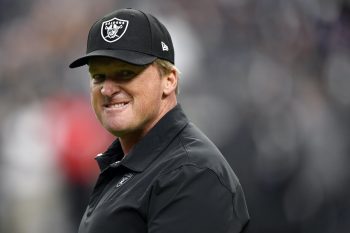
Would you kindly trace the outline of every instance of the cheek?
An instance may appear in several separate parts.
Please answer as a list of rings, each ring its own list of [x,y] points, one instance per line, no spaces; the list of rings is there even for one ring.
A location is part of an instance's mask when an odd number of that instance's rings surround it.
[[[138,84],[137,92],[132,93],[133,96],[135,101],[134,104],[134,113],[136,113],[141,117],[150,117],[150,115],[154,115],[155,113],[159,107],[161,98],[160,91],[160,87],[158,83],[144,82]],[[135,90],[137,89],[132,89]]]
[[[152,83],[145,83],[142,88],[141,90],[142,92],[142,102],[145,104],[143,105],[147,105],[147,108],[154,107],[156,107],[152,105],[158,105],[161,100],[162,97],[161,84],[158,80]],[[144,106],[145,107],[146,109],[146,106]]]
[[[99,89],[97,87],[93,86],[91,86],[90,89],[90,99],[92,107],[96,115],[98,115],[99,111]]]
[[[150,114],[151,115],[157,115],[159,112],[161,106],[162,98],[162,94],[160,82],[156,82],[158,83],[153,83],[153,85],[149,85],[145,90],[147,90],[143,101],[143,111]]]

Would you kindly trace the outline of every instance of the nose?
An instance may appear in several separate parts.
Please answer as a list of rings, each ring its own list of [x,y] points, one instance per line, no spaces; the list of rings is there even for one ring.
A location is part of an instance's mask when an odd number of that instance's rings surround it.
[[[106,79],[103,83],[101,89],[101,94],[105,96],[111,97],[112,96],[120,91],[119,85],[117,83],[110,79]]]

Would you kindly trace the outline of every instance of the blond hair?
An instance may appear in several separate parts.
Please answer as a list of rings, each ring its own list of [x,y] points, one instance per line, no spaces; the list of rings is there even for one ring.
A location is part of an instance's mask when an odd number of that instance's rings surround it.
[[[178,68],[173,64],[170,62],[169,61],[157,58],[154,62],[155,65],[157,66],[161,76],[162,77],[169,74],[170,74],[174,69],[177,77],[178,77],[177,84],[175,91],[176,95],[180,94],[179,93],[179,78],[180,72]]]

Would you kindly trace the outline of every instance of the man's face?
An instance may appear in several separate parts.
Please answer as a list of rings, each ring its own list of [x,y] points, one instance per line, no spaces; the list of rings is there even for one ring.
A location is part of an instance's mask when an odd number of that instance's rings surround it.
[[[90,87],[91,95],[91,100],[93,108],[98,119],[105,128],[114,135],[122,138],[125,136],[143,136],[159,119],[160,112],[163,93],[163,80],[160,75],[156,66],[152,64],[146,67],[142,66],[137,66],[114,59],[101,57],[96,57],[89,60],[89,71],[91,75]]]

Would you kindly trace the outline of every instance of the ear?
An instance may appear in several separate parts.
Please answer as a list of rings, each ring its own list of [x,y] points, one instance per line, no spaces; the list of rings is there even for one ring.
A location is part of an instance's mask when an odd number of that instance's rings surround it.
[[[163,94],[166,96],[170,95],[171,93],[175,93],[176,88],[177,86],[178,80],[178,76],[176,70],[172,70],[172,72],[167,75],[166,74],[163,78]]]

